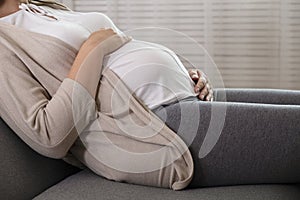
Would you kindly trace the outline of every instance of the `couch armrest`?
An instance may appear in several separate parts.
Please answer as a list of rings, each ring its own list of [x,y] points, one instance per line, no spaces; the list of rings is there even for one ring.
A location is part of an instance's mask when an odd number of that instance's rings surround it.
[[[31,199],[53,185],[57,183],[66,177],[79,171],[79,169],[66,163],[62,160],[47,158],[37,153],[29,147],[8,127],[4,121],[0,117],[0,160],[1,158],[0,167],[0,195],[1,199]]]

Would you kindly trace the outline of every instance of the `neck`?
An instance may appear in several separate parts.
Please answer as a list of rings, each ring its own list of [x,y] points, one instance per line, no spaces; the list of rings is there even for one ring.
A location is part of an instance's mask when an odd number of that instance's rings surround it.
[[[15,0],[17,1],[11,1],[13,0],[8,1],[6,0],[4,4],[0,7],[0,17],[4,17],[13,13],[17,12],[19,9],[19,1]]]

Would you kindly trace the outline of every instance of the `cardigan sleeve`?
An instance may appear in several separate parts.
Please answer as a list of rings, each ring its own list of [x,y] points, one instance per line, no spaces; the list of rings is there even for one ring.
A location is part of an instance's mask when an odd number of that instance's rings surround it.
[[[69,149],[77,138],[79,134],[89,122],[97,117],[95,100],[90,95],[86,89],[74,80],[68,78],[64,79],[62,83],[51,99],[47,92],[31,74],[16,66],[16,60],[13,65],[10,59],[10,67],[15,68],[13,73],[0,73],[1,85],[1,98],[0,114],[3,119],[15,132],[21,139],[37,152],[45,156],[53,158],[63,158],[67,153]]]
[[[75,79],[79,83],[84,86],[93,98],[96,98],[96,95],[98,87],[98,83],[100,79],[102,71],[102,65],[105,54],[106,55],[116,50],[128,42],[131,41],[132,38],[122,33],[113,36],[105,40],[95,47],[83,61],[77,74]]]
[[[20,138],[36,151],[45,156],[53,158],[63,158],[66,154],[84,128],[93,120],[97,118],[97,108],[95,98],[101,74],[103,56],[115,50],[131,39],[124,35],[121,37],[117,35],[116,36],[104,41],[97,47],[92,52],[84,61],[75,80],[68,78],[64,79],[55,94],[51,98],[47,91],[39,82],[28,69],[24,63],[26,63],[27,56],[19,57],[12,52],[1,54],[0,79],[0,93],[0,115],[3,119],[16,133]]]

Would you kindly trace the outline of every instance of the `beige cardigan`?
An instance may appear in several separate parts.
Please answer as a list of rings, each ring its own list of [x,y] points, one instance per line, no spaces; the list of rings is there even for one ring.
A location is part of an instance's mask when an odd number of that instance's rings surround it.
[[[15,132],[19,137],[38,153],[48,157],[65,159],[67,155],[71,154],[96,173],[109,179],[131,183],[169,188],[176,190],[184,189],[191,181],[193,174],[193,161],[189,149],[176,133],[170,129],[133,94],[129,90],[116,74],[107,68],[102,69],[102,63],[98,61],[95,55],[102,55],[108,54],[128,41],[128,38],[119,36],[105,41],[102,46],[94,50],[93,55],[88,58],[81,68],[80,75],[76,81],[66,78],[77,52],[72,47],[60,40],[53,37],[27,31],[4,23],[0,23],[0,50],[1,54],[0,77],[0,116]]]

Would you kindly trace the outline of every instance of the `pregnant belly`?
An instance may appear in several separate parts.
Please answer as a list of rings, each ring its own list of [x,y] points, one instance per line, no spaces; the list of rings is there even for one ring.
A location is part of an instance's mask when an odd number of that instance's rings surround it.
[[[157,44],[136,40],[131,41],[113,53],[105,57],[104,62],[104,66],[111,69],[121,78],[131,91],[135,93],[151,110],[163,104],[168,104],[187,97],[196,95],[193,90],[194,84],[190,78],[187,71],[176,55],[175,53],[163,46]]]

